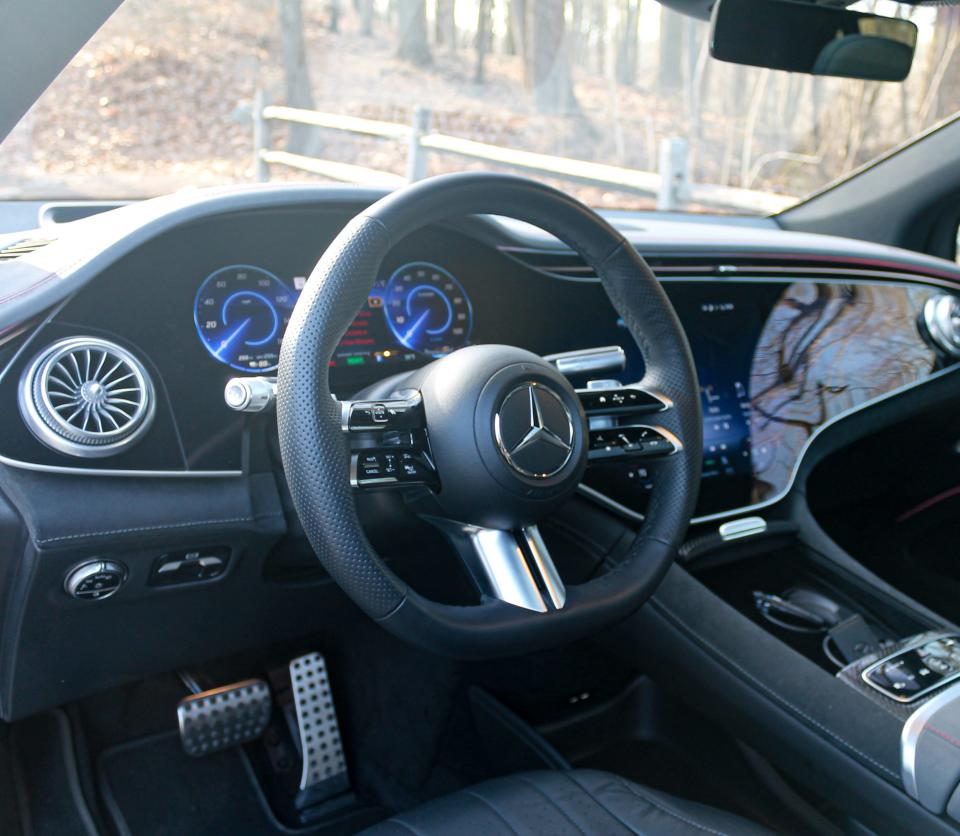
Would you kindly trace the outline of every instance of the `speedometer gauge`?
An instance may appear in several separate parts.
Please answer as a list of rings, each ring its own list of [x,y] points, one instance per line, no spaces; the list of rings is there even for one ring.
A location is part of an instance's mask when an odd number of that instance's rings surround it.
[[[388,325],[400,344],[411,350],[435,356],[449,353],[466,344],[472,327],[472,311],[470,301],[462,286],[452,274],[437,265],[426,262],[412,262],[402,266],[391,275],[384,289],[383,304]]]
[[[215,359],[236,369],[247,371],[272,371],[278,366],[281,340],[295,303],[295,295],[278,277],[262,268],[249,265],[231,265],[213,272],[203,282],[196,296],[194,314],[197,330],[205,348]]]

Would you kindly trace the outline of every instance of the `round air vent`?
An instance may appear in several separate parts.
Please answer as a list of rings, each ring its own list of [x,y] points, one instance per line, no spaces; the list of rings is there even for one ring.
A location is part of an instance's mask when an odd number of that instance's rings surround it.
[[[83,457],[102,457],[116,453],[132,444],[147,430],[153,418],[155,406],[153,386],[143,365],[126,350],[111,342],[91,337],[75,337],[56,342],[36,356],[24,373],[20,388],[20,408],[23,419],[34,435],[49,447],[66,454]]]
[[[929,298],[926,302],[922,312],[923,329],[929,341],[937,351],[953,359],[960,359],[960,298],[950,294],[943,294]]]

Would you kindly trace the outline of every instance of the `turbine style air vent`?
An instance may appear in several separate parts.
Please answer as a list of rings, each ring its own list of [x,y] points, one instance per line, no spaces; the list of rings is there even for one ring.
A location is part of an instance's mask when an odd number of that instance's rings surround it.
[[[82,457],[99,457],[108,456],[128,447],[145,433],[153,418],[155,407],[153,386],[143,365],[126,350],[111,342],[91,337],[75,337],[56,342],[37,355],[25,371],[20,386],[20,410],[25,423],[40,441],[59,452]]]

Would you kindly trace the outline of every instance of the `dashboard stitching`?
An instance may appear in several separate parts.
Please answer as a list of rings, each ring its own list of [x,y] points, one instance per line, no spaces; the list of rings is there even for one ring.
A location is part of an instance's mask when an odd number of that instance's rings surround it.
[[[669,612],[667,608],[654,597],[650,602],[658,613],[664,618],[694,638],[703,646],[711,650],[722,658],[744,677],[782,704],[793,710],[797,714],[838,742],[895,780],[899,780],[899,776],[881,763],[823,725],[746,670],[721,650],[704,638],[687,624]]]
[[[67,263],[57,270],[48,271],[43,277],[38,279],[33,283],[16,291],[0,297],[0,303],[4,303],[32,293],[54,280],[62,280],[70,278],[74,271],[90,261],[92,256],[84,254]]]
[[[216,519],[211,519],[191,522],[132,527],[59,536],[50,538],[38,539],[34,541],[39,545],[93,537],[152,531],[168,530],[218,524],[259,522],[268,519],[278,519],[284,516],[278,513],[262,515]]]

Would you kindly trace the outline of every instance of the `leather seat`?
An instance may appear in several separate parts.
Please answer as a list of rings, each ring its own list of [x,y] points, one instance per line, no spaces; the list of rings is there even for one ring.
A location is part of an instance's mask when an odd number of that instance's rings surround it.
[[[732,814],[681,799],[643,787],[612,774],[591,770],[522,773],[485,782],[397,815],[363,832],[362,836],[436,836],[441,833],[463,836],[570,836],[661,834],[679,834],[749,836],[770,833],[766,829]]]

